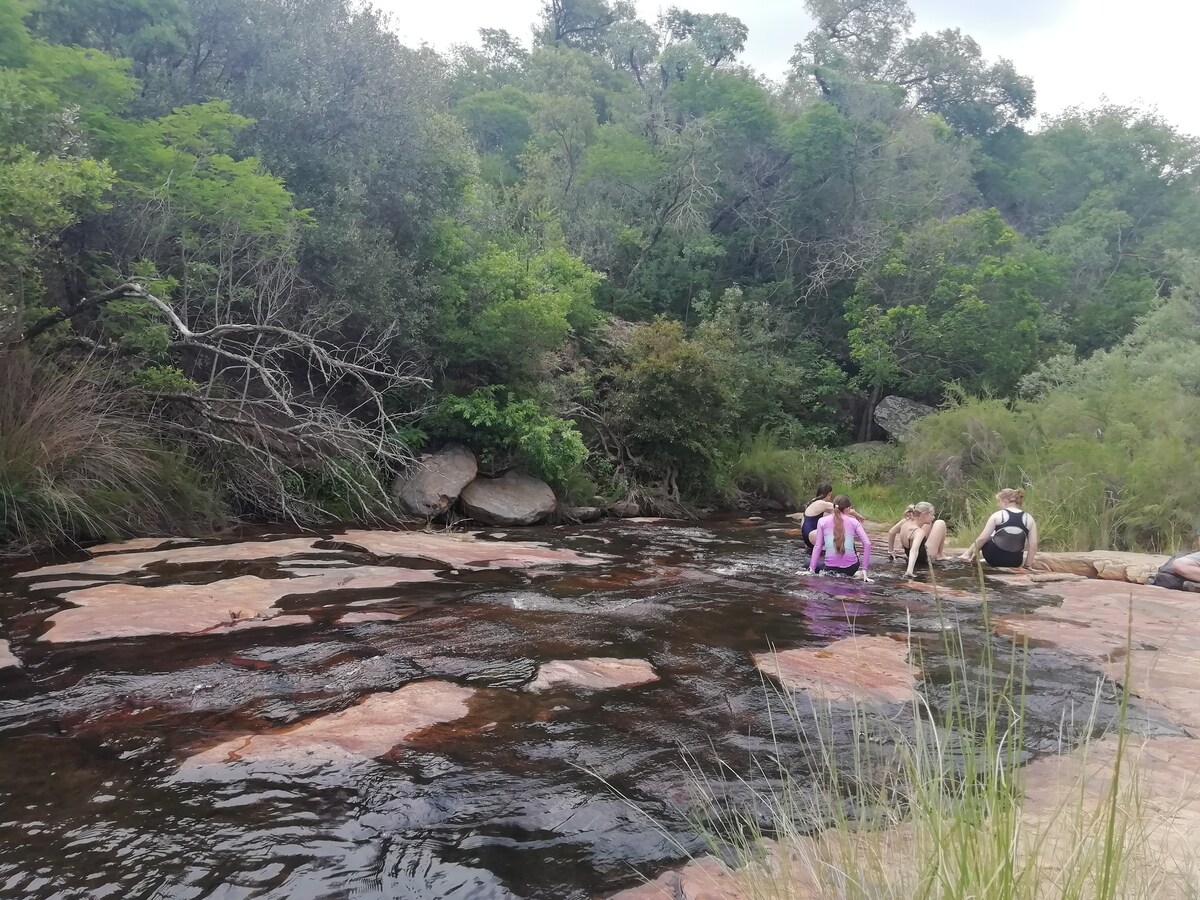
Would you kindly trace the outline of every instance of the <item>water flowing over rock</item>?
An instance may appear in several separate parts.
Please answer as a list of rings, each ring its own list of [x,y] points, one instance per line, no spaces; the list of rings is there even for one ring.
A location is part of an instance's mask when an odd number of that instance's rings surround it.
[[[151,551],[107,553],[91,560],[44,567],[16,573],[17,578],[38,578],[59,575],[121,575],[143,570],[154,563],[167,563],[175,565],[279,559],[313,552],[317,540],[311,538],[293,538],[273,541],[257,541],[184,547]]]
[[[463,718],[469,711],[468,702],[475,694],[474,690],[443,681],[431,680],[409,684],[395,691],[372,694],[353,706],[280,732],[251,734],[232,739],[188,758],[180,769],[181,777],[195,776],[208,767],[266,760],[310,766],[324,764],[348,764],[381,756],[426,728]]]
[[[921,675],[920,670],[908,663],[909,649],[904,642],[885,636],[843,638],[819,649],[806,648],[754,654],[755,665],[763,672],[777,679],[789,690],[807,692],[814,700],[855,703],[880,702],[906,702],[914,696],[914,683]]]
[[[395,490],[402,507],[407,513],[420,518],[430,519],[443,515],[453,506],[462,492],[478,475],[478,463],[472,451],[462,445],[450,444],[433,454],[424,458],[407,475],[397,479]]]
[[[548,689],[557,684],[563,683],[594,690],[629,687],[656,681],[660,678],[648,661],[637,659],[589,658],[590,659],[554,661],[541,665],[534,681],[528,685],[527,690],[536,692]]]
[[[891,394],[880,401],[874,411],[874,418],[877,424],[894,439],[902,442],[906,440],[914,423],[936,411],[935,407]]]
[[[76,606],[50,616],[50,630],[40,638],[53,643],[80,642],[161,634],[197,635],[277,617],[276,626],[309,620],[307,616],[284,618],[274,602],[287,596],[334,591],[379,588],[436,580],[436,573],[427,570],[364,566],[351,569],[313,570],[313,574],[298,578],[266,579],[255,576],[242,576],[202,585],[174,584],[158,587],[121,584],[110,584],[69,592],[63,598]]]
[[[497,478],[477,478],[467,486],[460,496],[460,502],[464,512],[477,522],[487,525],[511,526],[536,524],[544,520],[555,510],[557,503],[553,490],[543,481],[515,471],[511,471]]]
[[[479,541],[470,534],[386,531],[378,530],[352,530],[333,537],[334,541],[361,548],[379,558],[402,557],[424,559],[442,563],[455,568],[524,568],[560,564],[591,566],[603,563],[604,557],[585,555],[572,550],[551,548],[539,543],[512,541]]]
[[[0,670],[16,667],[22,666],[20,659],[11,653],[8,642],[4,640],[0,640]]]

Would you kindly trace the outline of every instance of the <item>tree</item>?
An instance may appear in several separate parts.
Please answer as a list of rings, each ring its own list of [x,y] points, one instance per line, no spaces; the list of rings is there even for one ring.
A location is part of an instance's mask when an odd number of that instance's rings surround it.
[[[851,351],[862,378],[877,398],[884,388],[897,389],[911,396],[938,400],[948,383],[957,380],[967,391],[1012,394],[1018,382],[1050,349],[1042,341],[1043,302],[1060,289],[1060,276],[1052,261],[1003,222],[997,210],[978,210],[942,222],[926,225],[901,238],[895,248],[862,277],[847,307]]]

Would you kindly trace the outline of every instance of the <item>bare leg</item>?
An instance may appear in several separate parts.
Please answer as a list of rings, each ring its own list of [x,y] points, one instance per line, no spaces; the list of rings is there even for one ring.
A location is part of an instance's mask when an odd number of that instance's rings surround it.
[[[947,534],[947,527],[944,520],[938,519],[932,525],[926,542],[927,552],[929,556],[932,560],[938,560],[942,558],[944,548]]]
[[[1185,559],[1175,562],[1172,567],[1173,572],[1176,576],[1186,581],[1200,583],[1200,563]]]

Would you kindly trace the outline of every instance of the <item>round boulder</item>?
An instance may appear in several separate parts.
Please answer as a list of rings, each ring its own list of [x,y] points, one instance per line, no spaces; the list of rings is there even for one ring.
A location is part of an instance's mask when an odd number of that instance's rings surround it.
[[[463,490],[476,478],[478,471],[477,461],[470,449],[458,444],[450,444],[430,456],[426,457],[405,476],[397,480],[395,489],[402,508],[410,515],[428,519],[442,515],[451,508]]]
[[[892,437],[901,442],[906,441],[915,422],[937,411],[934,407],[902,397],[892,395],[883,398],[874,409],[874,418],[877,424]]]
[[[478,522],[487,525],[511,526],[535,524],[545,519],[555,510],[557,503],[553,490],[543,481],[515,471],[511,471],[497,478],[478,477],[463,490],[459,499],[464,513]]]

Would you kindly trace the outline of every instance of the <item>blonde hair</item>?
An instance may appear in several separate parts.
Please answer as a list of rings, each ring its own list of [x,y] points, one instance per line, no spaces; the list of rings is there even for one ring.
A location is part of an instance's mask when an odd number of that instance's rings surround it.
[[[910,505],[905,509],[904,517],[908,519],[915,519],[926,514],[935,514],[935,507],[930,503],[926,501],[921,501]]]
[[[1006,506],[1022,507],[1024,500],[1024,491],[1020,489],[1005,488],[999,491],[996,495],[996,500]]]

